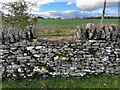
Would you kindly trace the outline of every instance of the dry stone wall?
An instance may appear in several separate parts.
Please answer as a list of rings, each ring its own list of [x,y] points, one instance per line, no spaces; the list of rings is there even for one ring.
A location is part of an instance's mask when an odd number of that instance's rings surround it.
[[[78,39],[85,40],[101,40],[114,41],[118,42],[120,37],[120,28],[118,28],[118,26],[111,25],[105,26],[100,26],[96,27],[90,23],[89,23],[85,26],[87,27],[81,27],[83,28],[78,27],[76,31],[76,36]]]
[[[35,38],[37,34],[37,32],[34,28],[33,26],[27,26],[24,30],[20,30],[20,29],[13,27],[15,28],[11,27],[5,27],[0,30],[0,44],[10,44],[18,42],[21,42],[23,40],[30,40]]]
[[[1,44],[0,47],[0,70],[2,77],[3,81],[4,79],[19,78],[28,78],[37,76],[41,76],[45,77],[50,76],[58,76],[60,75],[68,77],[71,76],[83,76],[91,74],[96,74],[94,75],[103,74],[111,75],[116,74],[120,74],[119,70],[120,66],[120,43],[117,41],[96,40],[88,40],[60,41],[39,40],[35,42],[27,42],[27,43],[23,41],[10,44]]]
[[[48,76],[55,76],[59,75],[70,76],[83,76],[87,74],[98,74],[102,73],[110,75],[115,74],[119,74],[119,70],[120,66],[119,67],[120,61],[120,50],[118,46],[115,42],[93,41],[89,41],[83,42],[79,40],[75,41],[65,41],[61,42],[55,41],[41,41],[36,43],[38,44],[33,43],[29,46],[16,46],[16,44],[13,45],[9,47],[4,45],[1,45],[0,48],[0,59],[1,57],[0,64],[1,64],[0,68],[3,73],[2,76],[3,79],[8,78],[24,78],[31,77],[35,75]]]

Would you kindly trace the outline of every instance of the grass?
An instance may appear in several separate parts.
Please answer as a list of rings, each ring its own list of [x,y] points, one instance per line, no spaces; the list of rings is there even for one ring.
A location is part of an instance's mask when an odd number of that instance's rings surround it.
[[[119,75],[108,76],[102,75],[97,76],[93,75],[92,75],[88,77],[84,76],[86,77],[54,77],[44,78],[40,78],[32,79],[31,81],[27,79],[23,80],[19,80],[15,81],[15,80],[8,81],[4,81],[3,84],[3,88],[118,88],[118,79]]]
[[[37,28],[39,31],[39,35],[42,36],[69,36],[74,35],[74,33],[76,29],[76,27],[82,25],[82,24],[91,23],[99,24],[100,23],[100,19],[39,19],[37,24]],[[118,24],[118,19],[105,19],[104,22],[104,24]]]

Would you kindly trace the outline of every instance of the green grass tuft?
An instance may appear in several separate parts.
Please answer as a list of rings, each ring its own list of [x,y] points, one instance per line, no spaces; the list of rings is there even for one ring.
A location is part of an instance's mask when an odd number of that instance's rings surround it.
[[[8,81],[4,81],[3,84],[3,88],[118,88],[118,76],[120,75],[115,75],[111,76],[101,75],[96,76],[94,75],[90,75],[92,76],[87,77],[89,76],[81,77],[53,77],[43,78],[39,78],[37,77],[36,79],[28,80],[29,79],[15,81],[15,80]]]

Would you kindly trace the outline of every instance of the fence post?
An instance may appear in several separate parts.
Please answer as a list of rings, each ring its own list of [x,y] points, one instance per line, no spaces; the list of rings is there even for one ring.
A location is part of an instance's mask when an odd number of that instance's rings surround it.
[[[101,22],[101,26],[103,23],[103,21],[105,13],[106,4],[106,0],[104,1],[104,5],[102,15]]]

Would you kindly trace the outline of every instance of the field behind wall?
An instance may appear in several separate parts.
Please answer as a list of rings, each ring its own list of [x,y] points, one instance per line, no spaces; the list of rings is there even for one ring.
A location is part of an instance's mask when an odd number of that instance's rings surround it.
[[[79,26],[84,25],[88,23],[93,23],[97,25],[100,24],[100,19],[38,19],[37,26],[38,31],[39,29],[38,33],[39,31],[39,36],[73,36],[78,25]],[[104,24],[114,24],[118,25],[118,19],[104,19]]]

